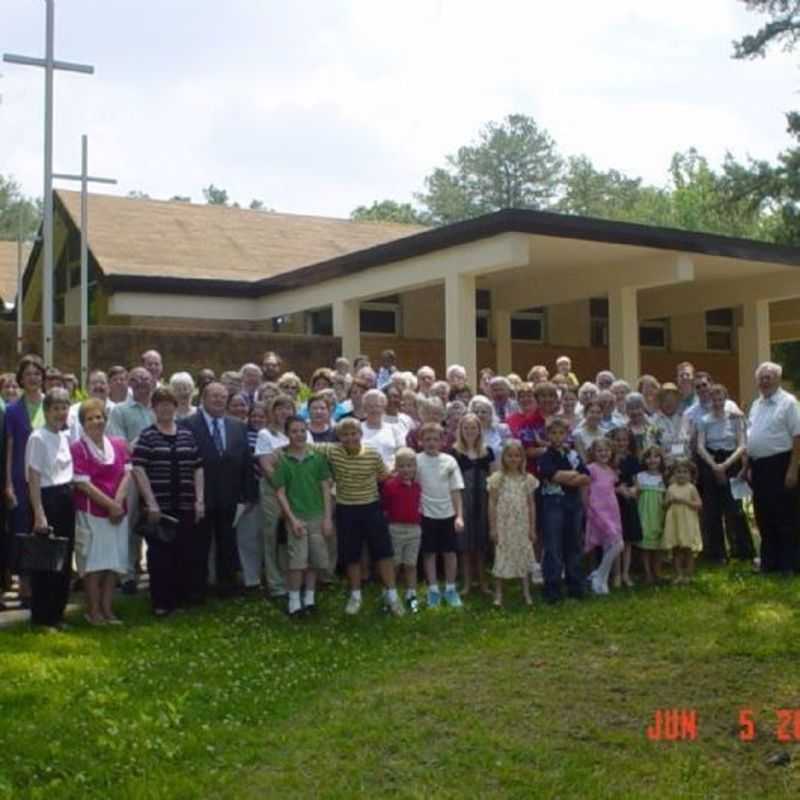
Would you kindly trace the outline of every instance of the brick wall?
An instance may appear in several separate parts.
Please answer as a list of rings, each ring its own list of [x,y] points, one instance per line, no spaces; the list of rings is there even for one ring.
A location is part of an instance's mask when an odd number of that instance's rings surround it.
[[[90,330],[90,364],[105,368],[115,364],[130,366],[138,364],[142,352],[151,348],[163,353],[166,374],[185,369],[193,373],[203,367],[210,367],[219,373],[227,369],[238,369],[244,362],[253,361],[260,364],[263,353],[270,349],[281,354],[288,368],[307,378],[316,367],[322,364],[331,365],[340,352],[340,340],[335,337],[314,337],[256,332],[199,329],[189,330],[149,327],[93,326]],[[77,326],[55,326],[55,363],[61,370],[76,372],[80,369],[80,332]],[[0,370],[13,369],[17,363],[15,323],[0,322]],[[26,323],[24,352],[41,353],[41,327]]]

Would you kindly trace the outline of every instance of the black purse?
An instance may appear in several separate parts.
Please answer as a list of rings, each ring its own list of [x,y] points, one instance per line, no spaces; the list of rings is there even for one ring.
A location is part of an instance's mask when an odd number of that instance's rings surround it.
[[[16,534],[16,568],[20,573],[31,572],[60,572],[64,570],[70,543],[68,538],[55,536],[53,529],[49,528],[47,533]]]
[[[154,523],[147,521],[146,517],[138,522],[135,533],[146,540],[148,543],[157,542],[168,544],[172,543],[177,538],[177,529],[179,522],[177,518],[161,514],[158,522]]]

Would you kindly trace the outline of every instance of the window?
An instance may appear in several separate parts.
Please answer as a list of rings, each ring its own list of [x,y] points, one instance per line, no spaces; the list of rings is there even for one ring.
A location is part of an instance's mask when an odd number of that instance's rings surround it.
[[[394,295],[375,299],[361,304],[359,313],[360,319],[360,331],[363,333],[385,335],[398,335],[400,328],[399,322],[400,312],[399,296]]]
[[[490,311],[477,309],[476,312],[476,339],[489,340],[490,316]]]
[[[592,347],[604,348],[608,347],[608,325],[609,307],[607,298],[592,298],[590,301],[590,343]]]
[[[511,315],[511,340],[524,341],[543,342],[545,337],[545,309],[542,307],[536,307],[517,312]]]
[[[668,346],[668,319],[659,319],[657,320],[649,320],[641,322],[639,326],[639,341],[640,347],[659,349],[666,349]]]
[[[733,308],[722,308],[705,311],[706,347],[709,350],[724,351],[729,352],[733,350],[734,320]]]
[[[487,340],[490,338],[491,316],[491,291],[484,289],[477,289],[475,294],[476,302],[476,339]]]
[[[329,336],[333,335],[333,323],[332,310],[330,307],[307,312],[306,317],[306,331],[308,335]]]

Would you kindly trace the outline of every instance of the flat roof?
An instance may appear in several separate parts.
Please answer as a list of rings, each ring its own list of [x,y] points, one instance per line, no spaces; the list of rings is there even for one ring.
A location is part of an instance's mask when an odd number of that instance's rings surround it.
[[[291,289],[297,289],[444,249],[507,233],[522,233],[534,235],[649,248],[791,266],[800,266],[800,248],[694,231],[523,209],[508,209],[461,222],[425,230],[249,282],[223,279],[185,278],[163,275],[109,275],[106,281],[114,291],[157,292],[256,298]]]

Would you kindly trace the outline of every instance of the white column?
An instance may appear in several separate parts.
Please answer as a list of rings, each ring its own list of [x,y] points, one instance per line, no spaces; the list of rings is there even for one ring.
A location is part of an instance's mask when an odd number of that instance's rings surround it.
[[[341,339],[341,347],[342,355],[352,361],[356,355],[361,353],[359,301],[338,301],[332,304],[333,334]]]
[[[512,372],[511,311],[492,307],[491,314],[493,335],[496,351],[496,373],[502,375],[506,375]]]
[[[466,370],[468,384],[475,389],[477,380],[475,275],[447,275],[445,282],[445,355],[446,365],[461,364]]]
[[[640,374],[639,331],[637,303],[637,290],[633,287],[623,287],[609,290],[609,351],[610,369],[617,377],[622,378],[634,385]]]
[[[749,404],[755,392],[755,382],[754,376],[755,370],[760,363],[770,360],[770,323],[769,300],[755,299],[742,303],[743,323],[738,332],[739,390],[739,398],[742,403]]]

